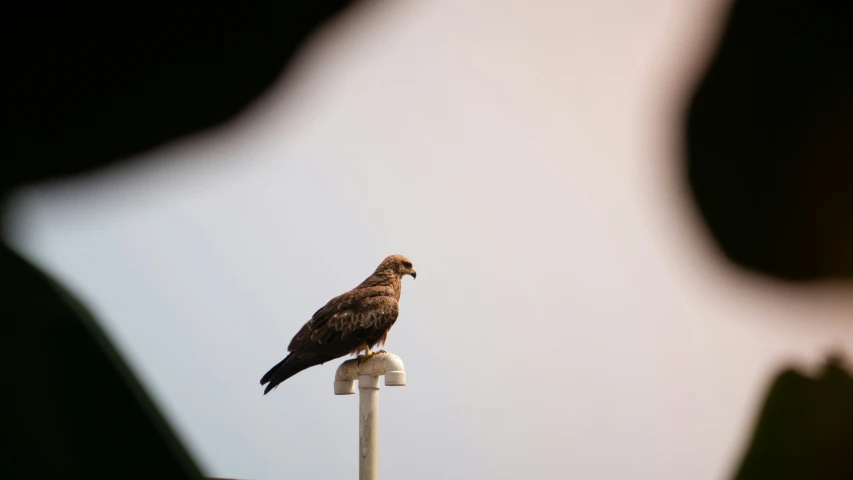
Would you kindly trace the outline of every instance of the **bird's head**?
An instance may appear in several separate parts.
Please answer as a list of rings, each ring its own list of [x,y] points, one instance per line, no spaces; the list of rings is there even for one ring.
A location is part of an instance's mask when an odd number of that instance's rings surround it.
[[[395,254],[386,257],[377,269],[377,272],[384,271],[390,271],[401,277],[405,275],[410,275],[414,278],[416,278],[417,274],[411,261],[404,256]]]

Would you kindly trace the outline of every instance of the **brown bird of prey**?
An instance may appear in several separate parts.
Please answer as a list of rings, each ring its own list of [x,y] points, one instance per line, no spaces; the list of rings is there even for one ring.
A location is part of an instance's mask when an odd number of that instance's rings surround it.
[[[264,391],[265,395],[282,382],[303,370],[349,354],[365,351],[365,355],[360,355],[359,359],[363,361],[375,355],[371,348],[385,343],[389,331],[397,319],[403,276],[410,274],[414,280],[417,275],[410,260],[401,255],[391,255],[384,259],[371,276],[351,290],[334,298],[316,312],[292,339],[288,347],[289,355],[268,371],[261,379],[261,385],[268,384]]]

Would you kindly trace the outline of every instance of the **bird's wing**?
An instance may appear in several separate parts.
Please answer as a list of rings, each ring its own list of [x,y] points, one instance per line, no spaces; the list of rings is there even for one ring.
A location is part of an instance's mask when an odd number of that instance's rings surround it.
[[[353,290],[333,299],[317,312],[300,330],[293,338],[288,348],[290,352],[302,352],[317,351],[342,356],[370,341],[374,341],[389,330],[398,317],[398,304],[395,298],[388,296],[384,288],[362,288]]]

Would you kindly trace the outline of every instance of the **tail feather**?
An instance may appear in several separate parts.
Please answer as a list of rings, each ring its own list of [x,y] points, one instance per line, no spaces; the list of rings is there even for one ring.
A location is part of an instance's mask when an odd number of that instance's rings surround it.
[[[270,381],[272,377],[279,368],[287,362],[287,360],[293,355],[290,354],[286,357],[264,374],[260,381],[260,385],[264,385]]]
[[[281,383],[298,373],[304,370],[320,363],[319,361],[312,361],[312,358],[294,357],[292,353],[263,376],[261,380],[261,385],[268,383],[264,391],[264,396]]]

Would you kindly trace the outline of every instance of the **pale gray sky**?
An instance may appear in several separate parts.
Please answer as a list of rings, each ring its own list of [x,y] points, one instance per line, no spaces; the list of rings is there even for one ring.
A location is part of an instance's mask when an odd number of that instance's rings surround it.
[[[738,455],[766,382],[784,360],[813,366],[828,347],[842,346],[853,353],[853,333],[839,321],[853,316],[853,296],[830,284],[798,290],[742,274],[721,262],[695,216],[677,172],[679,103],[705,57],[720,15],[718,0],[572,1],[473,0],[468,2],[370,1],[319,33],[300,58],[300,68],[230,126],[145,154],[146,165],[129,164],[73,183],[36,186],[20,193],[14,205],[15,246],[70,286],[93,308],[208,474],[250,479],[355,477],[357,464],[357,397],[334,397],[331,384],[338,361],[302,372],[264,398],[258,378],[283,356],[292,334],[328,299],[358,284],[389,253],[403,253],[413,260],[420,276],[404,282],[400,316],[386,347],[406,362],[409,386],[381,390],[380,466],[383,478],[432,479],[718,479],[725,475]]]

